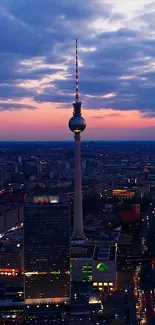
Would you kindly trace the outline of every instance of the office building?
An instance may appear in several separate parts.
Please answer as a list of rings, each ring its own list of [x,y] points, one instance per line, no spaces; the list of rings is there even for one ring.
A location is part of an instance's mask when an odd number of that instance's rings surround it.
[[[77,245],[71,247],[71,276],[73,283],[86,283],[92,286],[100,291],[109,292],[107,291],[112,291],[115,289],[116,275],[116,247],[114,243],[103,243],[99,245],[92,244],[92,245]]]
[[[37,303],[62,302],[69,300],[70,296],[70,274],[69,237],[69,205],[66,197],[64,198],[41,195],[39,196],[27,197],[24,210],[24,249],[25,271],[25,302],[29,304]]]
[[[19,224],[23,222],[23,206],[21,205],[8,204],[4,203],[6,204],[0,206],[0,231],[1,233],[14,227]]]

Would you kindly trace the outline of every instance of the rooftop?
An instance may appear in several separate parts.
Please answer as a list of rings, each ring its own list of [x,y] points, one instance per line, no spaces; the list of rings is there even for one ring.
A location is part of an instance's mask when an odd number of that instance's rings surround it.
[[[96,246],[94,245],[72,245],[71,248],[71,257],[74,258],[88,258],[92,259],[95,252]]]
[[[115,260],[115,251],[116,253],[115,245],[113,245],[106,243],[108,244],[102,245],[87,245],[89,244],[81,245],[72,245],[71,248],[71,258],[82,259],[89,259],[97,261],[106,261],[110,260],[111,261]]]
[[[97,259],[100,260],[108,260],[109,258],[109,254],[110,246],[108,245],[106,246],[100,246],[99,249]]]
[[[126,210],[128,211],[122,211],[120,214],[121,221],[126,223],[130,222],[128,223],[132,222],[133,223],[141,220],[142,217],[141,214],[137,214],[135,211],[131,210]]]
[[[59,205],[64,204],[64,205],[68,204],[69,198],[68,200],[68,196],[60,195],[55,194],[57,193],[51,195],[51,192],[48,193],[46,192],[41,194],[28,195],[25,200],[25,205],[31,205],[29,204],[35,205],[33,204],[40,205],[40,204],[43,205],[55,204]]]

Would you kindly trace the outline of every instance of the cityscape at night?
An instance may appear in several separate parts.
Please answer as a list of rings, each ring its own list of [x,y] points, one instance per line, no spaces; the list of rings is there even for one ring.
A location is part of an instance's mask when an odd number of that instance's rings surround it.
[[[0,45],[0,108],[1,122],[0,145],[0,325],[63,325],[111,325],[155,325],[155,107],[154,79],[155,75],[155,55],[154,51],[155,33],[155,3],[150,0],[133,1],[121,0],[88,0],[84,2],[71,0],[1,0],[0,11],[1,40]]]
[[[0,166],[1,185],[0,199],[0,324],[49,324],[55,323],[77,324],[81,321],[91,324],[153,324],[154,320],[155,298],[155,254],[154,250],[155,226],[154,222],[155,204],[155,142],[125,142],[81,141],[81,170],[74,172],[78,167],[74,153],[78,146],[72,142],[0,142],[1,161]],[[82,206],[82,214],[78,220],[75,220],[76,199]],[[79,171],[82,175],[82,188],[76,178]]]

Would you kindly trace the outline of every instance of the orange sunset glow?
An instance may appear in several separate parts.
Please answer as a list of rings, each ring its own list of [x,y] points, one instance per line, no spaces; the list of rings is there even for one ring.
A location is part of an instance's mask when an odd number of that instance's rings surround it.
[[[0,112],[2,124],[1,129],[2,131],[1,140],[15,140],[19,139],[22,140],[26,139],[31,140],[62,140],[62,133],[66,140],[72,140],[72,136],[68,128],[68,121],[72,113],[72,108],[65,109],[59,108],[59,104],[45,103],[41,104],[35,103],[38,109],[30,110],[26,109],[14,111],[10,111]],[[83,108],[83,115],[87,121],[87,128],[82,136],[83,140],[103,139],[105,138],[111,140],[115,139],[115,133],[120,140],[123,133],[126,132],[126,138],[131,139],[131,131],[153,127],[155,124],[155,118],[150,119],[148,118],[143,118],[138,111],[115,111],[111,109],[97,110],[93,109],[89,110]],[[27,104],[35,104],[32,102],[28,101]],[[72,107],[72,102],[70,106]]]

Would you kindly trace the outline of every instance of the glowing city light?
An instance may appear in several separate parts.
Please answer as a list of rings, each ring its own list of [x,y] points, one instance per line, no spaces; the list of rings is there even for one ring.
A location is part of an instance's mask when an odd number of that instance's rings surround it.
[[[104,271],[108,269],[109,269],[109,267],[103,263],[99,263],[97,266],[97,269],[100,271]]]

